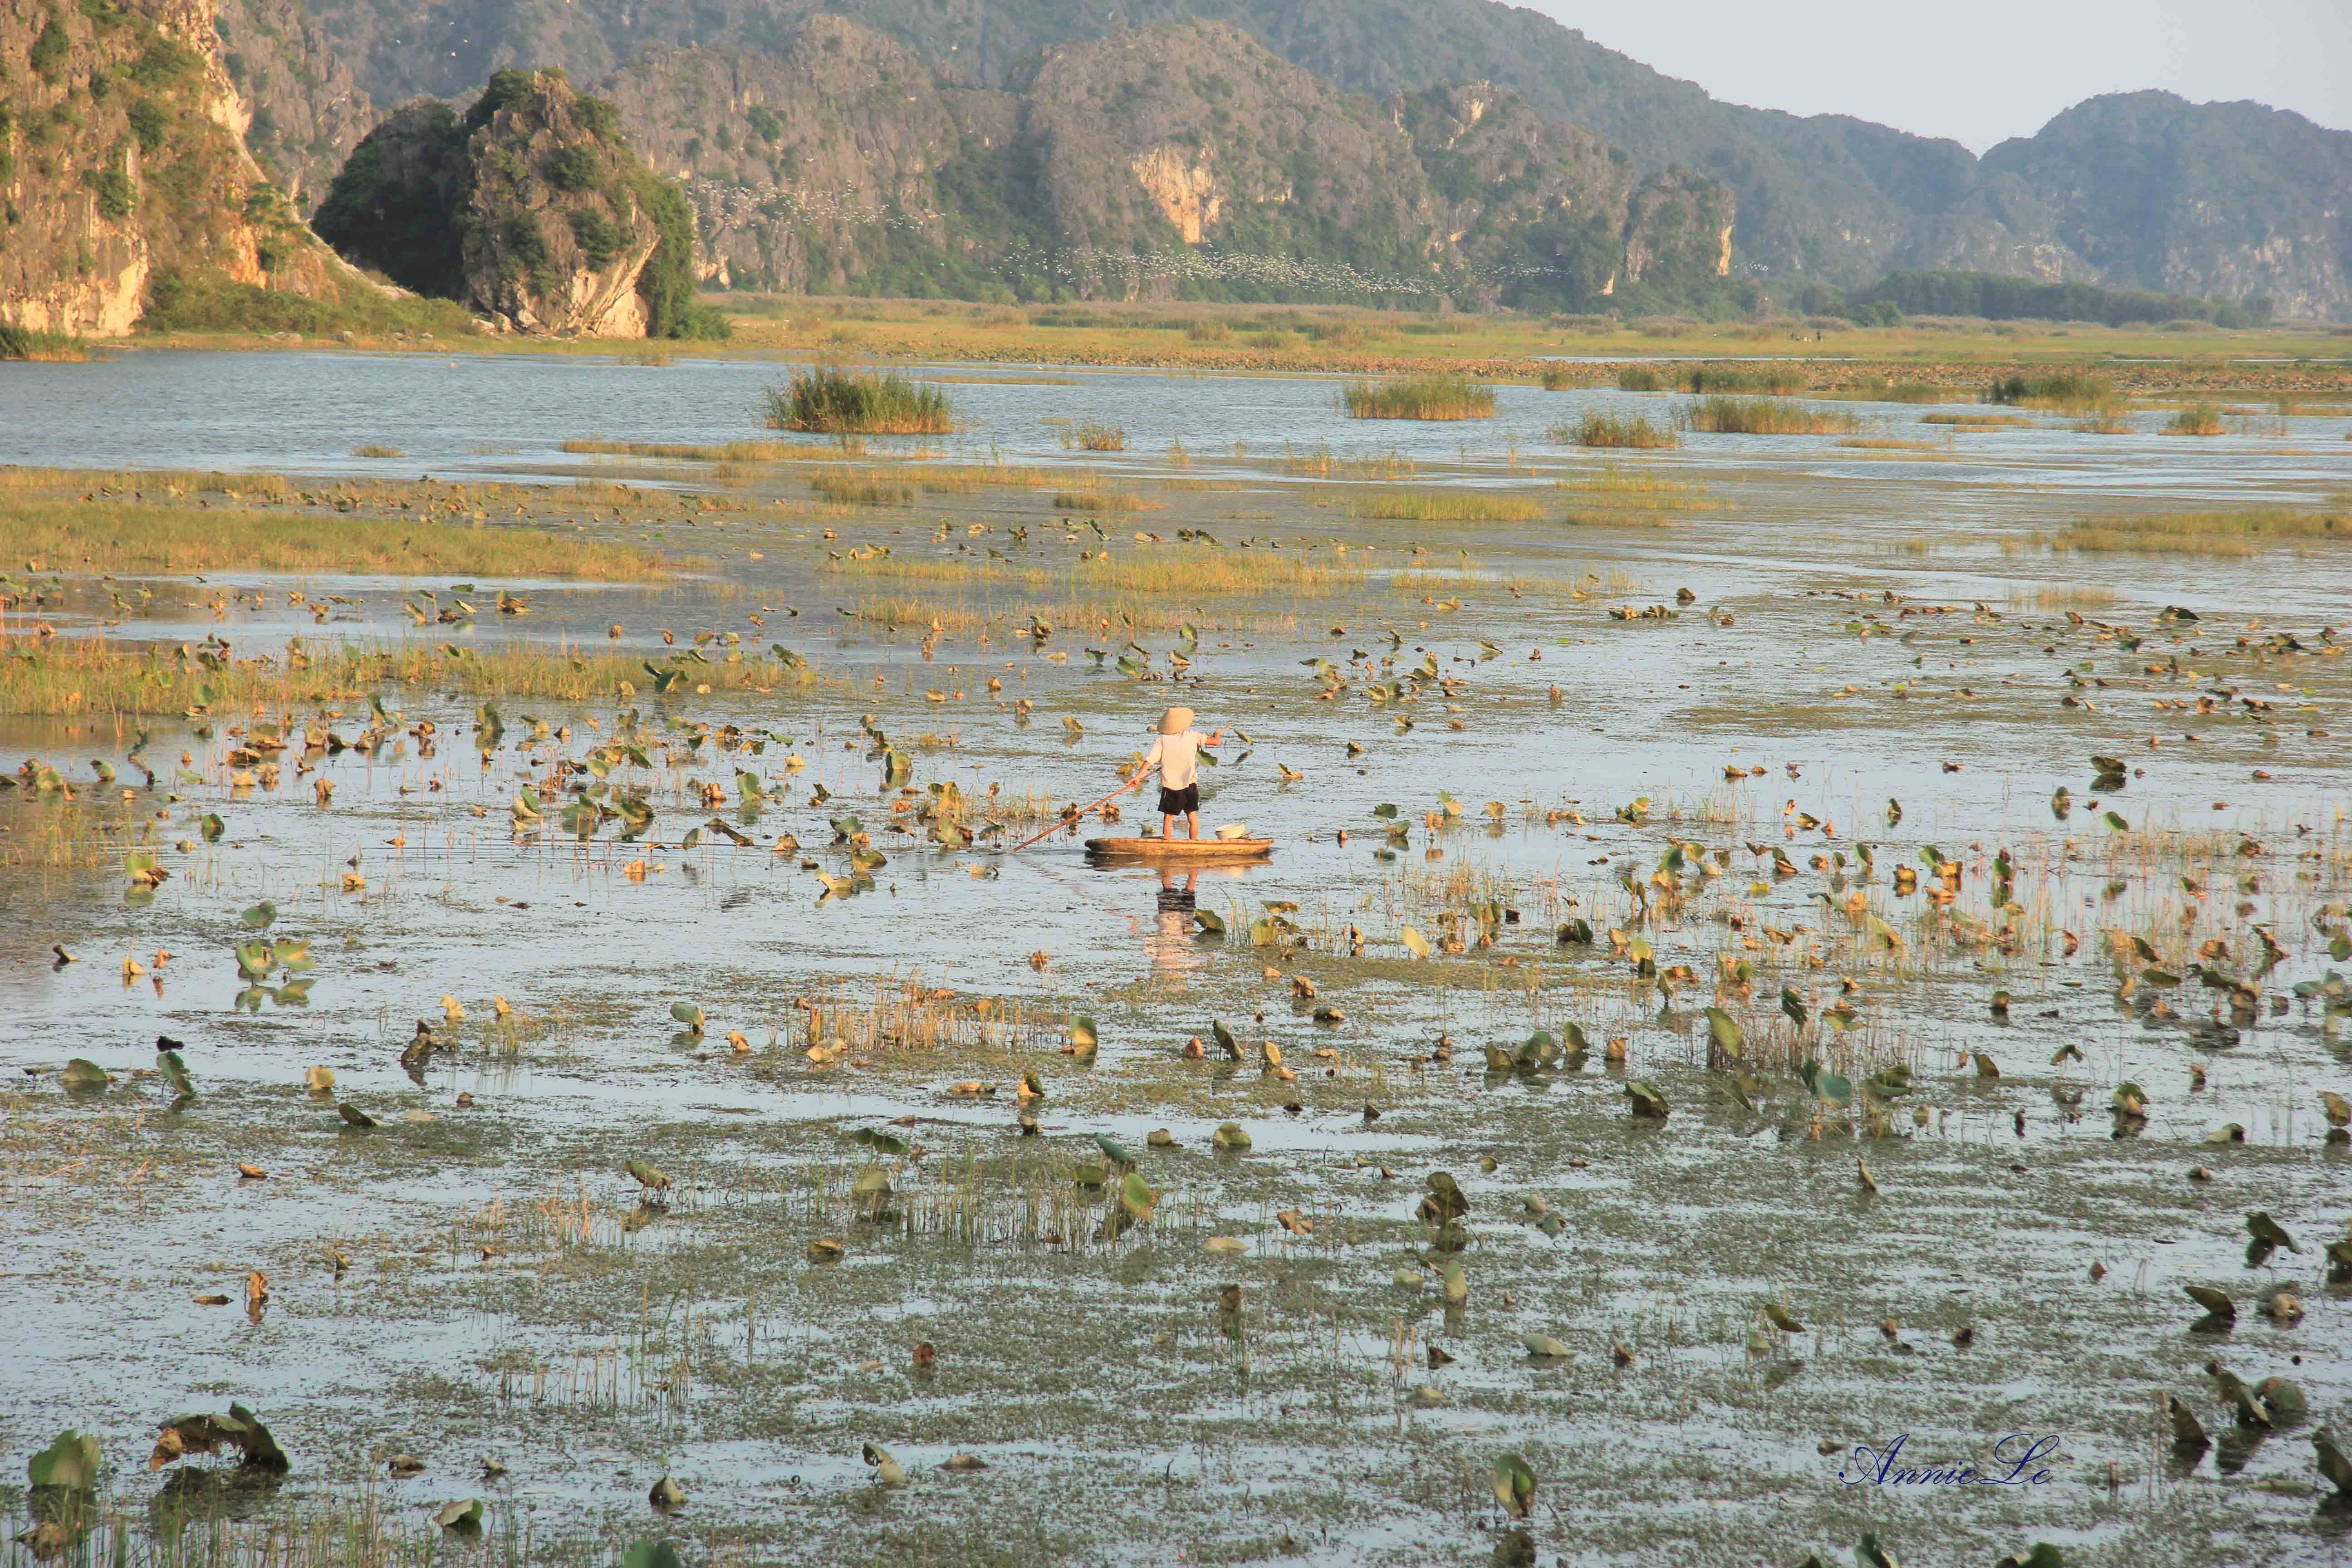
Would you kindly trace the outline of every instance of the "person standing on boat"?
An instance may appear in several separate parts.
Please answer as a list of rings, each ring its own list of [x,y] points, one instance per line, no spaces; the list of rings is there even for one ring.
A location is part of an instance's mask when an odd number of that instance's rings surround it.
[[[1193,726],[1195,715],[1190,708],[1173,706],[1163,713],[1156,736],[1131,784],[1139,784],[1156,765],[1162,779],[1158,808],[1162,816],[1162,838],[1172,838],[1174,817],[1183,816],[1187,822],[1189,838],[1198,840],[1199,816],[1198,752],[1204,747],[1214,748],[1220,743],[1223,728],[1204,737]]]

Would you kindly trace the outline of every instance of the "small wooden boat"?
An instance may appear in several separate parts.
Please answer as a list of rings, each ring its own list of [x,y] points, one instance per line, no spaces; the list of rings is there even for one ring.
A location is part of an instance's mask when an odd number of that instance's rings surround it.
[[[1085,843],[1088,857],[1099,859],[1139,859],[1192,861],[1232,861],[1261,859],[1271,855],[1275,841],[1268,837],[1217,838],[1167,838],[1154,837],[1092,838]]]

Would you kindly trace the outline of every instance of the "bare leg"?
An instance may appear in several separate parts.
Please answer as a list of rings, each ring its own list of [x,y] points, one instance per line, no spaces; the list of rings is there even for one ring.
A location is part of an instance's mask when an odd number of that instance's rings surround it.
[[[1172,838],[1172,829],[1173,818],[1172,815],[1163,814],[1161,836],[1163,839]]]
[[[1188,826],[1188,837],[1194,840],[1198,838],[1199,819],[1198,811],[1186,813]]]

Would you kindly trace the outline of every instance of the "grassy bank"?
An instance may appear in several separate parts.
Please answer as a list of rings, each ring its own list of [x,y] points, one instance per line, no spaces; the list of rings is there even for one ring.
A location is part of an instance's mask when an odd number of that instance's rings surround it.
[[[226,571],[511,577],[568,577],[596,581],[656,581],[670,574],[662,558],[644,551],[527,528],[429,521],[405,516],[389,518],[170,505],[95,499],[14,501],[0,515],[0,557],[15,569],[122,574],[177,574]]]

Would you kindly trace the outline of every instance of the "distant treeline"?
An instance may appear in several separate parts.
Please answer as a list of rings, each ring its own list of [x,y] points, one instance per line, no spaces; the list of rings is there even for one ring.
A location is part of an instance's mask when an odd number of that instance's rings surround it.
[[[2271,321],[2272,302],[2266,296],[2225,301],[2189,296],[2105,288],[2084,283],[2047,283],[1987,272],[1897,270],[1846,298],[1843,306],[1829,312],[1882,321],[1890,310],[1906,315],[1960,316],[1987,319],[2098,321],[2112,326],[2189,320],[2228,328],[2261,327]]]

